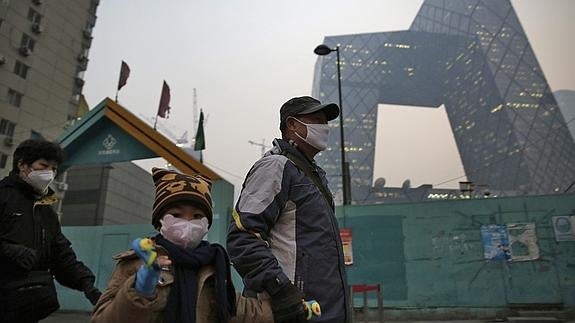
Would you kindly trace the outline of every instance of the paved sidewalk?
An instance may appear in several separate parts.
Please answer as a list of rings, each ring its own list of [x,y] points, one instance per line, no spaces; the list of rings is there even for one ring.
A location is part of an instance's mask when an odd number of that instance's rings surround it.
[[[90,313],[74,312],[57,312],[43,320],[39,323],[90,323]]]
[[[61,312],[57,312],[44,320],[40,321],[40,323],[90,323],[90,313],[81,313]],[[489,321],[471,320],[458,320],[456,321],[385,321],[391,323],[441,323],[445,322],[452,323],[484,323]],[[359,320],[354,323],[362,323],[365,321]],[[375,321],[371,321],[368,323],[378,323]]]
[[[44,320],[40,321],[40,323],[90,323],[90,313],[66,312],[57,312]],[[454,320],[450,321],[444,320],[436,320],[420,321],[422,320],[414,321],[395,321],[387,320],[386,323],[478,323],[495,322],[499,322],[494,320]],[[353,323],[363,323],[363,320],[357,320]],[[575,321],[568,321],[567,323],[575,323]],[[368,323],[378,323],[375,321],[371,321]]]

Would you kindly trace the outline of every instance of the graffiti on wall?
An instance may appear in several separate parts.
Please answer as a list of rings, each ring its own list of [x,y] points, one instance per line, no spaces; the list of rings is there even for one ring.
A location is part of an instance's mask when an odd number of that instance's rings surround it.
[[[431,238],[432,254],[432,258],[438,258],[443,257],[450,254],[455,254],[459,256],[465,254],[473,249],[473,243],[469,241],[468,237],[463,233],[455,234],[457,233],[448,233],[443,230]]]

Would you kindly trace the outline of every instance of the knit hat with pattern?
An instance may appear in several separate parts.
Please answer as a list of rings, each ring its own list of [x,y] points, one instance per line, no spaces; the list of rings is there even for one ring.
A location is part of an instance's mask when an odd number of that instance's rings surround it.
[[[200,175],[190,175],[184,174],[174,171],[158,168],[152,168],[152,174],[153,180],[156,188],[155,199],[153,206],[152,219],[152,223],[156,229],[161,226],[160,220],[167,208],[177,202],[189,202],[193,203],[199,207],[206,213],[209,224],[211,226],[213,217],[212,212],[211,185],[211,181]]]

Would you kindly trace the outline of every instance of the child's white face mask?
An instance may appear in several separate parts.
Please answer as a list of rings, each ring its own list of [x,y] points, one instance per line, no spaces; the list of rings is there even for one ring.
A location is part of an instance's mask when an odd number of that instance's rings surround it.
[[[209,222],[206,216],[200,219],[188,220],[177,218],[170,214],[166,214],[160,221],[161,225],[160,232],[167,240],[183,248],[196,248],[206,235],[208,231]]]

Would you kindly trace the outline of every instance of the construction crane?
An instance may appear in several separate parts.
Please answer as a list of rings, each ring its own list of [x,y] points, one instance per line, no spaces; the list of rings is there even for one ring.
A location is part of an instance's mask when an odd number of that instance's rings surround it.
[[[163,123],[157,123],[156,127],[159,132],[166,135],[172,140],[175,141],[176,146],[183,146],[187,144],[188,144],[188,131],[185,131],[182,135],[178,136],[173,133],[168,127],[172,127],[171,126],[167,126],[162,124]],[[147,121],[149,125],[153,125],[155,118],[153,117],[148,117],[140,113],[140,117]]]
[[[271,146],[264,145],[266,141],[265,138],[263,138],[261,143],[250,140],[247,142],[249,143],[256,146],[260,146],[261,148],[261,156],[263,157],[265,153]]]

